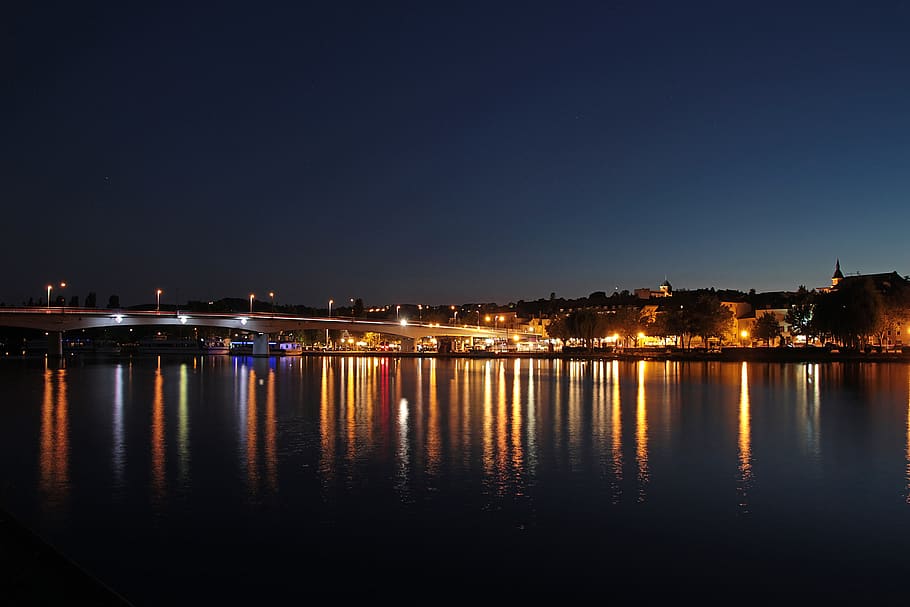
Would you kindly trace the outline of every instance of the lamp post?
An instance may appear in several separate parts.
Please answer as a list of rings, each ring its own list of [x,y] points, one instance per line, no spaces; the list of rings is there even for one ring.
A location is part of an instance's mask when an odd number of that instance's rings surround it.
[[[47,306],[48,310],[50,306],[50,298],[52,287],[52,285],[48,285],[47,288]]]
[[[160,297],[163,291],[160,288],[156,290],[156,296],[157,298],[156,303],[156,313],[160,313]]]
[[[275,295],[273,291],[269,291],[269,295],[271,299],[271,304],[272,312],[274,315],[275,307]]]
[[[250,303],[250,308],[249,310],[252,315],[253,311],[253,302],[255,295],[251,293],[249,297]]]
[[[354,298],[350,298],[351,308],[351,319],[353,323],[354,317]]]
[[[454,315],[453,321],[453,325],[457,325],[457,317],[458,311],[454,305],[453,305],[449,308],[453,311]]]
[[[400,305],[396,305],[396,321],[400,320],[399,319],[400,313]]]
[[[333,299],[329,299],[328,302],[328,317],[331,318],[331,310],[333,302]],[[329,330],[327,326],[326,331],[326,340],[325,338],[326,345],[326,349],[328,349],[329,345]]]

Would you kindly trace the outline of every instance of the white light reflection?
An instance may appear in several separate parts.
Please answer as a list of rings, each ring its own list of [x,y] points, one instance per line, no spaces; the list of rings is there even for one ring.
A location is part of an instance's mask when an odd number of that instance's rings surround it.
[[[119,488],[123,487],[124,481],[123,477],[124,471],[124,426],[123,415],[124,397],[123,366],[119,364],[115,366],[114,375],[114,395],[113,418],[113,448],[112,459],[113,463],[114,485]]]
[[[397,419],[398,437],[397,462],[398,466],[398,481],[395,486],[401,497],[402,501],[406,501],[409,490],[408,482],[410,466],[410,452],[408,440],[408,419],[409,415],[407,399],[402,397],[399,402]]]

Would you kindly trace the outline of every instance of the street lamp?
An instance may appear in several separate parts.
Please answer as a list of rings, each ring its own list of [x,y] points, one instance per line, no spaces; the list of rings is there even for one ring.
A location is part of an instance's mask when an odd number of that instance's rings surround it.
[[[275,302],[274,298],[275,296],[274,292],[270,291],[269,294],[271,301],[272,313],[274,313],[275,309]]]
[[[457,317],[458,311],[454,305],[452,305],[451,307],[451,311],[452,309],[454,313],[453,325],[457,325]]]
[[[50,306],[50,296],[52,288],[52,285],[48,285],[47,288],[47,306],[48,310]]]
[[[400,308],[401,307],[400,305],[396,305],[396,320],[400,319],[399,318]]]
[[[156,292],[157,299],[156,302],[156,313],[160,313],[160,297],[162,293],[162,289],[157,289]]]
[[[350,298],[351,308],[351,316],[352,322],[354,319],[354,298]]]
[[[422,305],[418,304],[418,311],[419,316],[418,318],[420,323],[422,320]]]
[[[328,317],[331,318],[331,310],[333,302],[333,299],[329,299],[328,302]],[[327,350],[329,346],[329,330],[327,326],[326,331],[326,333],[325,344]]]
[[[249,310],[252,315],[253,311],[253,302],[255,295],[251,293],[249,297],[250,303],[250,310]]]

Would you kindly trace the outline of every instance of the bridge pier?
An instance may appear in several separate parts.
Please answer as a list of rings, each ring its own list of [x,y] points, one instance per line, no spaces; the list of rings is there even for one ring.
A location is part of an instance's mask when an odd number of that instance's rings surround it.
[[[49,331],[47,335],[47,354],[48,358],[63,358],[63,333],[59,331]]]
[[[265,333],[259,333],[254,337],[253,350],[253,357],[269,357],[269,334]]]
[[[401,340],[401,352],[415,352],[416,346],[416,341],[414,338],[402,337]]]

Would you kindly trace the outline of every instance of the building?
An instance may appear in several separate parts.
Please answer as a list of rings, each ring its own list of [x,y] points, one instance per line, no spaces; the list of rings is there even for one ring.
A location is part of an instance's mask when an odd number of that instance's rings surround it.
[[[653,298],[672,297],[672,286],[666,278],[659,286],[657,291],[647,288],[635,289],[635,294],[638,299],[646,300]]]

